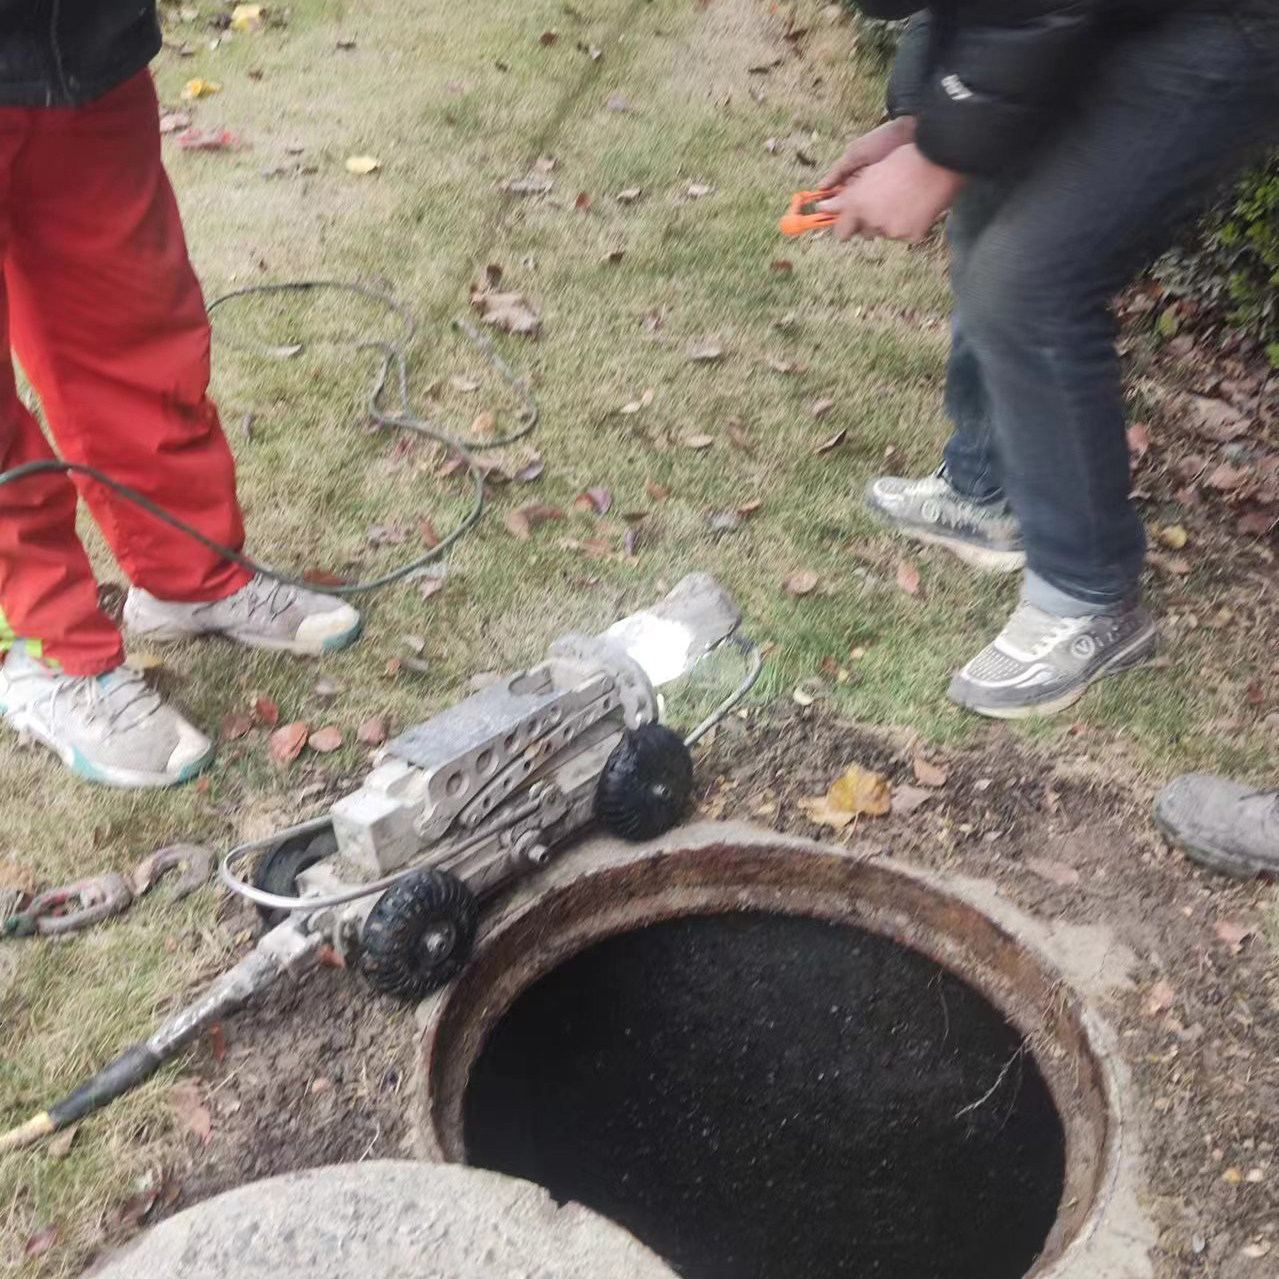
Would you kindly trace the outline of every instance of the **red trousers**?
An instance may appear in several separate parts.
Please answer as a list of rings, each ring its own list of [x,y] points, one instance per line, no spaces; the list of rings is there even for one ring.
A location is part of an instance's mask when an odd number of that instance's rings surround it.
[[[208,395],[210,332],[201,292],[189,260],[176,202],[162,166],[156,94],[146,71],[94,103],[79,109],[0,108],[0,344],[11,345],[40,398],[50,434],[65,460],[92,466],[133,487],[219,543],[238,550],[244,540],[232,456]],[[95,483],[74,484],[64,476],[46,474],[0,488],[0,650],[20,640],[73,676],[103,673],[123,661],[120,633],[98,606],[96,583],[75,525],[79,490],[130,582],[168,600],[207,603],[241,588],[249,576]],[[0,358],[0,472],[52,454],[49,444],[18,396],[11,359]]]

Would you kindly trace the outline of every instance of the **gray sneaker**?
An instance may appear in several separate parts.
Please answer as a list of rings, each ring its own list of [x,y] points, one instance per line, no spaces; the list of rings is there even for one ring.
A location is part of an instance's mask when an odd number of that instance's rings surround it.
[[[960,494],[949,483],[942,469],[934,475],[920,479],[881,477],[870,482],[865,493],[866,502],[875,513],[897,531],[920,542],[944,547],[969,565],[983,571],[1010,572],[1022,569],[1026,560],[1018,524],[1005,502],[979,503]]]
[[[137,587],[130,589],[124,608],[124,622],[131,631],[159,643],[199,635],[220,634],[247,646],[314,657],[346,647],[359,637],[362,624],[359,612],[332,595],[282,585],[258,575],[237,593],[206,605],[166,602]]]
[[[1143,607],[1134,606],[1117,615],[1059,617],[1024,601],[1018,605],[999,637],[953,677],[948,694],[952,701],[985,716],[1006,719],[1055,714],[1076,702],[1094,681],[1145,662],[1155,655],[1158,641],[1158,625]]]
[[[1279,874],[1279,788],[1264,789],[1205,774],[1187,774],[1168,784],[1156,799],[1153,812],[1155,822],[1166,836],[1193,860],[1213,870],[1247,879],[1262,874]]]
[[[0,667],[0,714],[13,728],[47,746],[75,774],[99,784],[125,788],[162,787],[190,780],[212,762],[214,744],[162,701],[141,676],[123,667],[97,677],[70,677],[52,669],[15,648]]]

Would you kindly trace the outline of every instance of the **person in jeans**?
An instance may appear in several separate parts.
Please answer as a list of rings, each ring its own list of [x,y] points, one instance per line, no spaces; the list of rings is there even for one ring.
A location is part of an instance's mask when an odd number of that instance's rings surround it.
[[[1145,535],[1132,503],[1120,372],[1110,300],[1170,241],[1179,223],[1279,132],[1279,0],[938,0],[909,23],[891,80],[890,122],[854,142],[824,180],[837,237],[882,236],[917,242],[948,207],[955,309],[945,403],[954,428],[938,473],[921,479],[878,477],[866,491],[871,507],[901,534],[948,548],[978,570],[1025,571],[1020,601],[999,636],[952,678],[950,698],[980,714],[1008,718],[1053,713],[1073,704],[1095,680],[1142,663],[1155,653],[1158,627],[1139,599]],[[906,0],[863,0],[861,8],[876,17],[901,18],[919,6]]]
[[[224,546],[237,551],[245,539],[231,454],[208,396],[210,331],[198,282],[189,261],[176,202],[161,163],[157,100],[147,65],[161,45],[155,5],[141,0],[0,0],[0,341],[11,344],[41,400],[47,427],[66,460],[92,466],[126,483]],[[49,747],[74,771],[96,782],[134,787],[180,783],[206,767],[214,746],[125,666],[120,631],[101,609],[91,566],[76,533],[77,488],[65,475],[43,473],[0,488],[0,713],[10,725]],[[359,614],[330,596],[280,587],[218,557],[95,483],[79,488],[132,586],[123,612],[127,626],[152,641],[217,633],[249,646],[315,655],[353,642],[360,630]],[[19,395],[11,358],[0,362],[0,473],[54,455]]]

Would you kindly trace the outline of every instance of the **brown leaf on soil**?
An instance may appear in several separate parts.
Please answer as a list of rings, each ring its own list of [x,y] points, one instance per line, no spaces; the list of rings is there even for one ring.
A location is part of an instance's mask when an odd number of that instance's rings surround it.
[[[505,526],[513,535],[521,540],[528,540],[535,528],[549,521],[563,520],[566,516],[560,508],[538,503],[530,503],[508,513],[504,520]]]
[[[787,259],[777,259],[770,263],[770,270],[781,273],[793,273],[793,262]]]
[[[737,513],[744,518],[748,518],[760,510],[764,504],[761,499],[755,499],[742,504],[737,507]]]
[[[227,714],[222,720],[220,730],[220,737],[223,742],[229,742],[239,740],[248,734],[254,728],[254,720],[249,714]]]
[[[557,43],[559,39],[558,32],[549,29],[542,32],[539,38],[539,44],[544,47],[548,47]]]
[[[541,318],[520,293],[512,291],[495,291],[488,287],[478,286],[472,290],[471,305],[479,312],[484,323],[513,334],[534,337],[539,333]]]
[[[722,345],[714,339],[705,338],[690,344],[687,350],[687,355],[690,361],[706,363],[719,361],[723,357],[724,351]]]
[[[433,549],[439,545],[441,540],[432,521],[426,517],[421,517],[417,522],[417,530],[422,543],[428,550]]]
[[[1214,928],[1215,935],[1221,942],[1230,948],[1233,954],[1237,955],[1241,953],[1246,943],[1257,934],[1255,929],[1234,921],[1221,921]]]
[[[915,811],[934,798],[934,793],[928,789],[907,785],[898,785],[893,788],[891,802],[891,811],[893,816],[907,816]]]
[[[441,592],[445,586],[445,578],[437,576],[423,578],[417,587],[419,595],[424,599],[430,599]]]
[[[280,713],[277,703],[268,696],[259,696],[254,703],[254,716],[258,722],[269,727],[274,727],[279,723]]]
[[[851,764],[834,782],[819,803],[832,814],[846,814],[850,819],[857,816],[882,816],[891,812],[892,788],[886,778],[857,764]]]
[[[623,94],[613,94],[606,100],[606,106],[609,110],[621,113],[628,113],[632,110],[628,99]]]
[[[448,380],[450,387],[462,393],[472,393],[478,391],[481,385],[479,381],[462,375],[451,375]]]
[[[602,516],[608,513],[612,506],[612,495],[609,489],[601,487],[589,487],[577,495],[573,503],[574,509],[586,511]]]
[[[0,857],[0,890],[11,890],[20,893],[34,893],[39,883],[39,878],[34,870],[10,857]]]
[[[214,1022],[209,1028],[207,1034],[212,1055],[216,1063],[223,1063],[227,1053],[227,1044],[224,1029],[221,1022]]]
[[[1267,536],[1275,522],[1275,517],[1259,511],[1254,511],[1245,514],[1239,518],[1236,527],[1239,533],[1248,536]]]
[[[385,743],[389,735],[389,726],[386,717],[378,715],[369,718],[360,725],[357,731],[357,739],[361,744],[372,747],[376,747]]]
[[[517,482],[527,484],[539,478],[545,472],[545,461],[540,457],[534,457],[518,470],[513,477]]]
[[[471,425],[470,431],[474,438],[484,440],[490,439],[496,434],[497,424],[496,415],[491,411],[485,410],[476,415]]]
[[[271,760],[279,766],[287,766],[298,758],[307,741],[309,734],[309,726],[304,722],[295,722],[276,730],[271,736],[268,743],[268,750]]]
[[[212,1138],[212,1117],[203,1100],[201,1084],[197,1079],[186,1079],[180,1081],[170,1089],[168,1097],[170,1106],[180,1123],[205,1144]]]
[[[697,451],[701,451],[710,448],[714,443],[714,437],[707,434],[695,434],[685,437],[684,442],[687,447]]]
[[[644,485],[645,490],[648,496],[653,500],[657,502],[663,502],[667,501],[670,495],[670,490],[665,486],[646,479]]]
[[[1152,986],[1146,1008],[1147,1016],[1161,1016],[1172,1009],[1176,996],[1175,988],[1166,980],[1160,980]]]
[[[1138,422],[1129,427],[1127,431],[1127,439],[1129,451],[1132,457],[1138,459],[1143,457],[1148,453],[1150,445],[1149,429],[1145,423]]]
[[[626,204],[633,203],[641,199],[643,193],[641,188],[636,187],[624,189],[618,192],[615,198],[619,203]]]
[[[1248,686],[1246,692],[1246,697],[1249,704],[1258,707],[1264,705],[1266,698],[1265,690],[1259,681],[1253,681]]]
[[[817,446],[814,451],[816,455],[823,455],[828,454],[840,446],[847,439],[847,429],[841,429]]]
[[[819,583],[819,576],[816,572],[806,569],[801,569],[791,573],[784,578],[782,585],[786,593],[792,596],[801,597],[812,593],[817,587]]]
[[[915,778],[921,785],[932,788],[944,787],[948,779],[948,770],[944,767],[933,763],[920,756],[915,756],[912,761],[912,767]]]
[[[1205,481],[1207,486],[1219,491],[1231,491],[1237,488],[1249,478],[1250,474],[1249,469],[1234,467],[1227,463],[1222,463],[1211,472]]]
[[[919,597],[921,590],[920,574],[917,568],[912,564],[903,560],[897,564],[895,575],[897,586],[910,597]]]
[[[767,365],[770,370],[783,375],[790,375],[803,372],[805,367],[797,361],[783,359],[779,357],[769,355],[766,360]]]
[[[335,752],[342,746],[343,738],[342,731],[335,726],[325,726],[311,733],[308,739],[308,744],[311,750],[321,754],[329,754]]]
[[[810,412],[814,418],[819,420],[828,414],[835,406],[835,400],[830,397],[821,397],[813,402],[810,406]]]
[[[1060,887],[1072,887],[1078,885],[1081,879],[1079,872],[1067,864],[1054,859],[1029,857],[1024,860],[1026,868],[1041,878]]]
[[[27,1259],[34,1259],[42,1256],[49,1252],[59,1241],[62,1233],[60,1225],[52,1224],[37,1232],[25,1241],[23,1252],[23,1257]]]
[[[574,201],[574,208],[578,211],[584,212],[590,209],[593,203],[593,199],[588,192],[579,192]]]
[[[1221,442],[1233,440],[1243,433],[1247,427],[1247,421],[1237,408],[1224,399],[1193,395],[1188,398],[1193,425],[1205,437]]]
[[[1150,553],[1148,559],[1150,564],[1174,576],[1186,576],[1192,572],[1192,564],[1183,556],[1167,556],[1156,553]]]
[[[687,195],[693,199],[697,199],[704,198],[715,193],[715,187],[704,183],[691,183],[687,189]]]

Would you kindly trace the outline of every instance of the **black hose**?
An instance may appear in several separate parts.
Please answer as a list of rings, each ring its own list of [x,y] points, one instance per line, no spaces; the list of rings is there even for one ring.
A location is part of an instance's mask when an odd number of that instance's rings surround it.
[[[268,568],[252,558],[212,540],[135,489],[91,466],[52,459],[33,461],[0,473],[0,488],[40,474],[57,473],[84,477],[100,484],[223,559],[283,585],[320,591],[334,596],[349,596],[377,590],[419,574],[427,565],[443,556],[482,516],[486,502],[484,469],[470,453],[503,447],[526,437],[539,425],[540,409],[530,389],[481,333],[463,318],[453,324],[481,351],[523,401],[523,421],[519,429],[499,439],[483,441],[459,437],[409,411],[407,349],[418,329],[411,315],[385,291],[344,281],[306,280],[251,286],[225,294],[209,303],[208,313],[234,300],[259,295],[340,291],[379,303],[403,322],[403,331],[398,341],[328,339],[324,344],[355,350],[374,350],[381,354],[381,365],[367,400],[368,417],[383,429],[414,431],[448,448],[464,462],[475,489],[469,513],[431,549],[398,568],[374,579],[348,584],[319,584]],[[388,383],[394,379],[401,406],[398,412],[388,411],[382,404]],[[238,349],[279,354],[279,348],[231,342]]]

